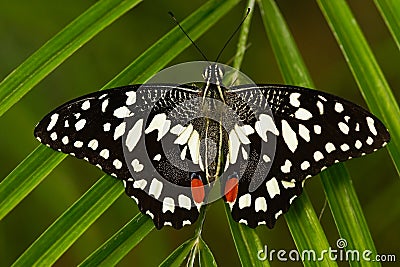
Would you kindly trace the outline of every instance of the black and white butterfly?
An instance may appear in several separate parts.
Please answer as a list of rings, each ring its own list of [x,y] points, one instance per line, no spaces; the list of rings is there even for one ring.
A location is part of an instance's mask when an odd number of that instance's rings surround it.
[[[324,92],[288,85],[243,85],[227,88],[222,84],[223,70],[218,64],[210,64],[204,73],[205,81],[203,88],[191,85],[157,84],[133,85],[92,93],[73,100],[59,107],[44,117],[37,126],[34,133],[38,140],[49,147],[85,160],[123,181],[126,193],[136,201],[142,213],[149,215],[158,229],[167,224],[177,229],[196,221],[201,207],[207,203],[207,198],[215,181],[219,181],[223,197],[230,206],[233,219],[252,228],[264,224],[272,228],[280,215],[288,211],[289,207],[301,193],[305,179],[319,173],[333,164],[370,153],[386,145],[390,138],[388,131],[379,119],[359,106],[341,98]],[[234,113],[235,119],[225,123],[223,116],[210,118],[198,116],[199,111],[210,110],[212,105],[206,99],[215,100],[225,105]],[[276,151],[274,155],[261,147],[275,140]],[[245,164],[235,164],[240,161]]]

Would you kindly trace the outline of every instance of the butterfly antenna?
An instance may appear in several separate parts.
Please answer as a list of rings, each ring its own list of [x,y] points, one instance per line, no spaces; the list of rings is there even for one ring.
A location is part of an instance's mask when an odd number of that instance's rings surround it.
[[[170,10],[168,13],[170,15],[177,25],[186,36],[191,42],[206,61],[209,61],[206,56],[205,56],[201,50],[197,45],[190,37],[180,24],[174,15]]]
[[[241,22],[236,29],[231,35],[227,41],[225,43],[223,47],[219,53],[216,59],[216,61],[217,63],[222,53],[228,44],[232,39],[241,27],[244,22],[249,14],[250,12],[250,8],[248,8],[246,14],[242,20]]]

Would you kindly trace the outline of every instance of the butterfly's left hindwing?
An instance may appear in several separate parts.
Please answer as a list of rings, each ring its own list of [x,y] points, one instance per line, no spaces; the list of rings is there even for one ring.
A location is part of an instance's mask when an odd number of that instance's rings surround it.
[[[158,229],[166,225],[170,225],[178,229],[187,224],[194,223],[198,216],[198,208],[191,204],[190,196],[182,195],[173,200],[168,194],[167,186],[158,172],[171,175],[176,183],[190,187],[190,173],[175,168],[168,160],[162,151],[157,151],[160,147],[148,142],[146,148],[145,136],[150,141],[155,134],[154,142],[157,142],[157,131],[146,132],[151,122],[157,114],[162,117],[176,104],[196,96],[198,88],[186,86],[180,87],[169,85],[134,85],[97,92],[73,100],[61,106],[43,118],[35,128],[35,137],[41,142],[49,147],[85,160],[98,167],[108,174],[123,180],[127,194],[137,202],[142,213],[149,215]],[[146,150],[158,156],[147,160]],[[145,175],[143,170],[155,169],[151,176]],[[125,161],[124,151],[130,157],[129,166]],[[143,162],[149,162],[156,166],[145,166]],[[143,116],[149,116],[147,121]],[[130,152],[130,146],[134,146]]]

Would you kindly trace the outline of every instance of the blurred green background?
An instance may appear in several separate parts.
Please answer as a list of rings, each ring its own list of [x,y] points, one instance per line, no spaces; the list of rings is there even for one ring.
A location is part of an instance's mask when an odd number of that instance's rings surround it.
[[[84,46],[39,84],[16,105],[0,118],[0,181],[39,144],[33,137],[33,128],[42,117],[57,106],[71,99],[99,89],[175,25],[166,12],[173,11],[178,20],[182,20],[201,5],[204,1],[145,1],[122,17]],[[16,208],[0,222],[0,266],[8,266],[65,210],[85,192],[102,175],[101,171],[83,161],[68,157]],[[61,29],[92,5],[96,1],[37,1],[17,0],[0,2],[0,78],[3,78]],[[333,37],[315,1],[310,0],[296,1],[283,0],[277,2],[289,25],[317,88],[346,98],[365,107],[357,86]],[[350,172],[374,240],[378,253],[396,253],[399,259],[400,219],[400,181],[389,158],[387,151],[383,149],[365,157],[349,161],[346,165]],[[396,97],[400,98],[399,52],[372,1],[352,0],[349,3]],[[124,194],[57,262],[56,266],[69,266],[78,264],[138,212],[136,205]],[[257,83],[283,83],[256,7],[254,13],[249,39],[250,44],[241,69]],[[120,266],[153,266],[158,264],[185,240],[193,236],[193,227],[187,227],[179,231],[167,227],[160,231],[155,230],[149,235],[121,262]],[[239,265],[221,200],[209,208],[203,235],[220,266]],[[245,5],[244,1],[198,40],[197,44],[210,59],[214,59],[222,46],[241,20]],[[260,226],[257,230],[263,243],[271,249],[295,249],[294,245],[284,219],[280,218],[272,231]],[[319,178],[308,180],[306,187],[317,213],[322,209],[325,199]],[[330,213],[326,210],[322,218],[322,225],[333,248],[339,236]],[[175,59],[170,65],[187,61],[203,60],[198,52],[191,46]],[[227,63],[234,55],[236,46],[233,40],[223,53],[220,62]],[[274,261],[272,266],[280,266],[286,264]]]

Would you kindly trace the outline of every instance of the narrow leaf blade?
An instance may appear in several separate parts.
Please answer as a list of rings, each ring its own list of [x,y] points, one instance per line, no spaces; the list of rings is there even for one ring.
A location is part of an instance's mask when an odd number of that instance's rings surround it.
[[[103,176],[99,181],[66,211],[14,262],[13,266],[30,266],[39,265],[51,266],[69,247],[122,193],[123,189],[121,186],[121,182],[110,176]]]
[[[145,237],[154,229],[154,224],[148,216],[142,214],[138,214],[122,228],[88,257],[79,266],[85,267],[86,266],[113,266],[117,265],[122,258],[127,254]]]
[[[0,84],[0,117],[13,105],[17,102],[38,83],[77,50],[106,27],[133,7],[140,3],[142,0],[102,0],[95,4],[45,44],[4,79]]]

